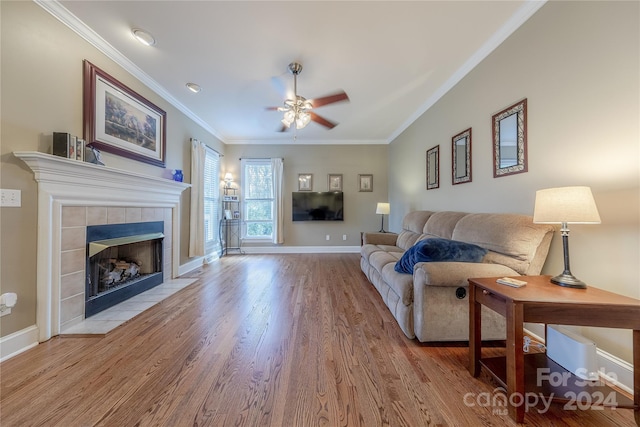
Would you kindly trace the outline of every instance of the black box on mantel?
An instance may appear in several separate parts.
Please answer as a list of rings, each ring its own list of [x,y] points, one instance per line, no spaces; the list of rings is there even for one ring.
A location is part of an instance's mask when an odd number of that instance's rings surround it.
[[[76,160],[76,147],[77,137],[68,133],[53,132],[53,139],[52,154],[54,155]]]

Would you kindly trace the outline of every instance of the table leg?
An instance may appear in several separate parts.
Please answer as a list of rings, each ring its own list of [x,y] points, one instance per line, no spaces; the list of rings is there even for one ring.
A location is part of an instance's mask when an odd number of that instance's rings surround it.
[[[635,407],[634,410],[634,414],[636,425],[640,426],[640,330],[633,330],[633,377],[634,403]]]
[[[509,402],[508,408],[509,414],[516,422],[520,423],[524,422],[525,408],[524,369],[523,338],[523,306],[520,304],[508,303],[506,309],[506,366],[507,398]],[[512,406],[511,403],[515,403],[518,406]]]
[[[481,343],[481,305],[476,300],[476,295],[477,289],[474,284],[470,284],[469,289],[469,370],[473,377],[478,377],[480,373]]]

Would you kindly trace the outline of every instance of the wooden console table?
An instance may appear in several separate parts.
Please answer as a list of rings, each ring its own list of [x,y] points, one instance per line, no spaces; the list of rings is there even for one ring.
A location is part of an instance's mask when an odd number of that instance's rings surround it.
[[[581,390],[593,394],[597,390],[605,396],[615,396],[608,401],[618,408],[630,408],[634,410],[636,424],[640,426],[640,300],[630,298],[591,287],[584,289],[574,289],[551,284],[549,276],[523,276],[519,277],[528,284],[520,289],[496,283],[496,278],[469,279],[470,305],[469,351],[470,357],[469,371],[475,378],[479,375],[482,364],[506,390],[509,415],[518,423],[524,422],[525,405],[512,406],[510,396],[526,396],[525,392],[541,393],[552,396],[554,401],[567,403]],[[597,389],[588,384],[576,389],[583,381],[579,381],[572,375],[573,379],[556,387],[548,381],[540,382],[537,368],[562,369],[543,354],[523,356],[523,322],[633,329],[633,400],[604,385]],[[481,359],[481,304],[501,314],[506,317],[506,357],[499,358]],[[598,398],[588,403],[598,404]]]

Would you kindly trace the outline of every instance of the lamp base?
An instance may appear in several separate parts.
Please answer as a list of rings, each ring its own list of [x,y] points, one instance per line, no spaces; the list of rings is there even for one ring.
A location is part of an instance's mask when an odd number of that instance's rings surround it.
[[[571,274],[564,273],[550,279],[552,283],[557,285],[566,287],[582,289],[586,289],[587,287],[586,283],[578,279]]]

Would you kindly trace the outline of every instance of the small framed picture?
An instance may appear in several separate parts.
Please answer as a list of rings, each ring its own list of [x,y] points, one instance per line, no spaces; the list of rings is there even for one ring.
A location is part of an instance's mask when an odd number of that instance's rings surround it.
[[[341,174],[328,174],[328,191],[342,191],[343,187],[342,183],[343,175]]]
[[[239,219],[240,217],[240,212],[236,210],[236,211],[233,212],[233,218],[235,219]]]
[[[227,220],[228,220],[233,218],[231,210],[225,209],[224,212],[224,219]]]
[[[73,135],[70,135],[68,141],[67,158],[75,160],[76,158],[77,141],[77,137]]]
[[[308,173],[298,174],[298,191],[312,191],[312,174]]]
[[[76,141],[76,160],[83,161],[85,161],[85,140],[83,139],[77,138]]]
[[[372,192],[373,190],[373,175],[371,174],[359,174],[358,177],[358,191],[361,192]]]

